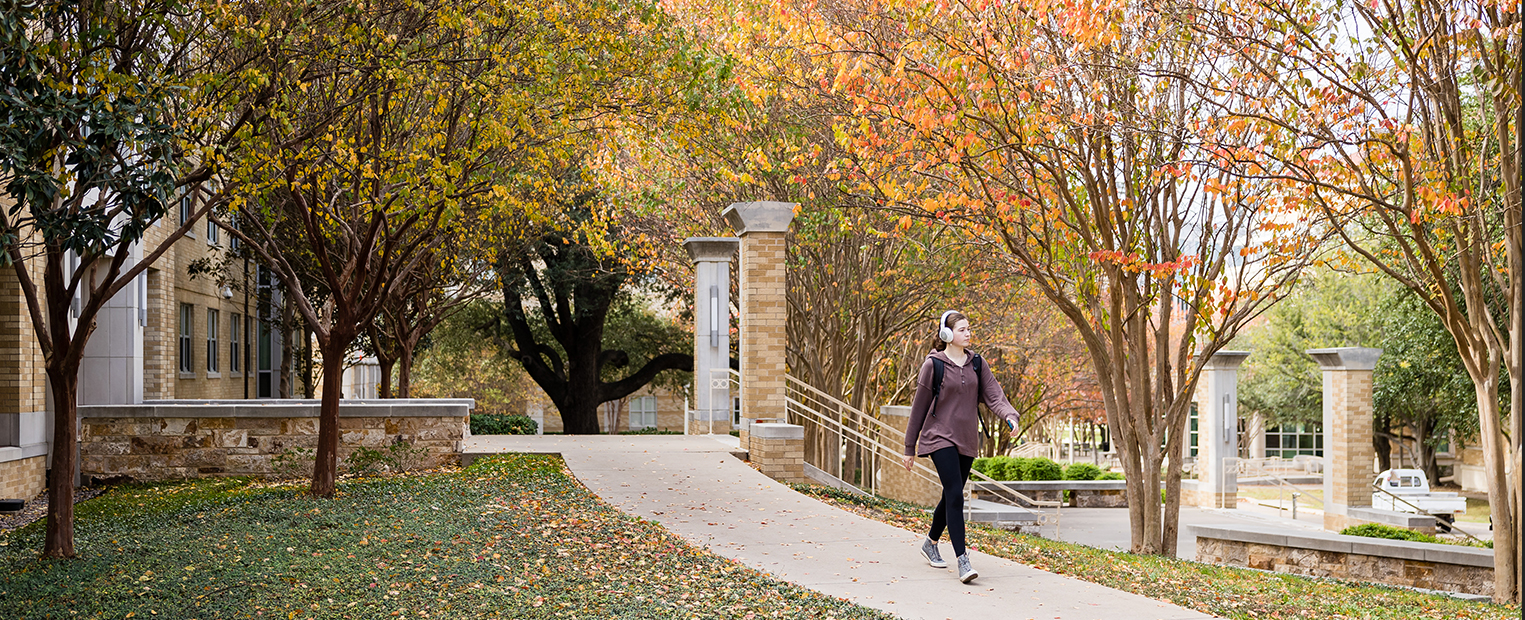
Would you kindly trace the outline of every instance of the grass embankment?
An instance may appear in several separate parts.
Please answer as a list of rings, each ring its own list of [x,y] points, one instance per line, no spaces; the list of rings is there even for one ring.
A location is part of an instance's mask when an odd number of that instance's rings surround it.
[[[594,496],[567,473],[558,457],[513,455],[481,460],[467,470],[344,482],[336,500],[307,498],[299,487],[278,487],[227,479],[119,488],[78,506],[77,560],[49,561],[37,559],[44,523],[36,523],[0,538],[0,618],[250,618],[292,620],[299,618],[692,618],[886,618],[881,613],[771,579],[765,575],[691,546],[654,523],[620,513]]]
[[[1514,620],[1520,618],[1520,607],[1466,601],[1404,589],[1270,573],[1162,557],[1115,552],[975,525],[967,532],[971,548],[1042,569],[1223,617],[1244,620],[1308,618],[1382,620]],[[851,512],[916,532],[927,532],[931,520],[925,509],[911,504],[855,495],[817,485],[792,485],[796,490],[834,504]]]

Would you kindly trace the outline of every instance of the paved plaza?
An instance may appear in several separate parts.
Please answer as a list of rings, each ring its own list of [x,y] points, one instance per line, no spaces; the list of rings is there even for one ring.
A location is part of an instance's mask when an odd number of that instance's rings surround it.
[[[625,513],[653,520],[697,546],[802,586],[907,618],[1007,618],[1053,620],[1149,620],[1204,619],[1212,616],[1152,599],[1055,574],[974,551],[971,557],[981,576],[971,584],[959,583],[950,569],[930,569],[915,551],[919,535],[850,513],[805,496],[761,474],[730,454],[735,448],[730,436],[475,436],[465,440],[465,454],[518,453],[560,453],[574,475],[593,492]],[[1077,534],[1092,528],[1078,515],[1072,522]],[[1110,510],[1126,522],[1126,510]],[[943,554],[952,557],[945,541]]]

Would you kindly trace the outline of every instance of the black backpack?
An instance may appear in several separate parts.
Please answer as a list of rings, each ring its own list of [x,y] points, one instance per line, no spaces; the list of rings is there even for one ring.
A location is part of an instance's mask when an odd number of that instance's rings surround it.
[[[936,416],[937,400],[939,396],[945,372],[945,361],[934,357],[932,359],[934,365],[932,381],[932,401],[929,409],[932,416]],[[972,358],[970,362],[977,375],[977,400],[983,393],[983,360],[978,354],[970,352]]]

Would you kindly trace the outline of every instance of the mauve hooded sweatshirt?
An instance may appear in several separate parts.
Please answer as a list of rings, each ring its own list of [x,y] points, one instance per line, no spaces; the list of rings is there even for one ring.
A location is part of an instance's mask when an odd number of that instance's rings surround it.
[[[1019,421],[1019,414],[1007,399],[1001,386],[991,373],[987,361],[982,364],[983,392],[979,394],[981,384],[972,365],[973,353],[968,353],[963,366],[954,363],[942,350],[929,354],[920,370],[906,434],[904,455],[927,456],[939,449],[952,446],[963,456],[978,457],[979,435],[978,403],[983,402],[997,415],[1015,426]],[[935,416],[930,412],[934,358],[943,360],[945,366],[942,387],[938,395]]]

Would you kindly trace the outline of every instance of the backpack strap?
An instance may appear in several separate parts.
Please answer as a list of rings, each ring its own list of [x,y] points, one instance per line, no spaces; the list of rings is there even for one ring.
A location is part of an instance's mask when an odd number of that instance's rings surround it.
[[[936,408],[945,372],[945,362],[933,356],[932,360],[934,364],[932,382],[932,401],[929,409],[932,416],[936,417]],[[977,390],[976,402],[978,403],[983,394],[983,360],[978,354],[970,352],[971,358],[970,362],[977,375]]]
[[[932,416],[936,417],[936,411],[937,403],[945,373],[945,363],[936,357],[932,358],[933,363],[932,392],[932,400],[929,409]]]

